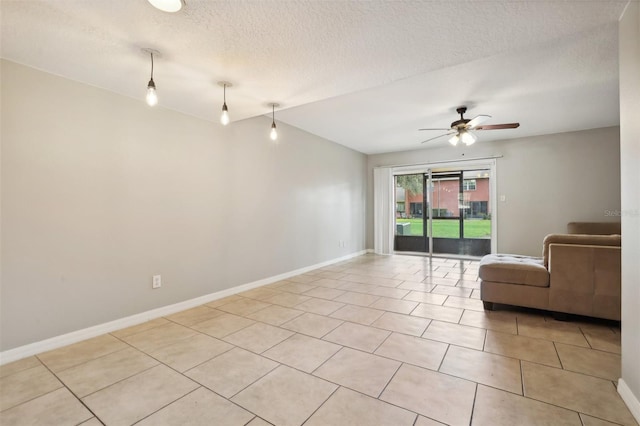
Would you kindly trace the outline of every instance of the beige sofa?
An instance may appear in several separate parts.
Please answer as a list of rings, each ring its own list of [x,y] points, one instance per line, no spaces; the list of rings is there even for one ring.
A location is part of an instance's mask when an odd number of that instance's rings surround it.
[[[481,296],[486,310],[492,310],[495,303],[536,308],[561,313],[581,315],[620,321],[621,253],[620,223],[604,223],[572,222],[567,226],[568,234],[549,234],[543,241],[543,256],[539,258],[524,256],[500,254],[487,255],[480,261]]]

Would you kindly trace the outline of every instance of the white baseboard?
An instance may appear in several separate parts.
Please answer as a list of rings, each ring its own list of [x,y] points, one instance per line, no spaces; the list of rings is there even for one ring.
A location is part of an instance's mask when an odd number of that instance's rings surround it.
[[[633,393],[624,380],[621,377],[618,382],[617,390],[623,400],[638,423],[640,423],[640,401],[637,396],[633,394]]]
[[[361,250],[341,257],[252,282],[244,284],[192,299],[165,306],[105,323],[57,336],[8,350],[0,352],[0,366],[4,364],[81,341],[104,334],[188,309],[225,297],[308,272],[312,270],[338,263],[368,253],[372,250]]]

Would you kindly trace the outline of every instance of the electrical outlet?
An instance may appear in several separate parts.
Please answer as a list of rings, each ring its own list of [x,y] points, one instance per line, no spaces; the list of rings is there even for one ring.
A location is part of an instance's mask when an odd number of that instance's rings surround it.
[[[160,288],[162,285],[161,279],[161,275],[154,275],[152,281],[152,288],[155,289]]]

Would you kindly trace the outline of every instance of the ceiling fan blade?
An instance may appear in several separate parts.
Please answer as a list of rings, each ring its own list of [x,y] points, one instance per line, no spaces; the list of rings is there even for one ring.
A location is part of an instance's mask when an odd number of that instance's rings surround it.
[[[452,130],[449,128],[422,128],[417,130],[422,131],[426,131],[424,130],[431,131],[445,131]]]
[[[426,140],[421,142],[423,144],[442,137],[451,135],[452,134],[457,133],[455,132],[448,132],[450,133],[443,134]]]
[[[488,125],[478,126],[473,130],[492,130],[505,129],[509,129],[518,128],[520,125],[520,123],[508,123],[506,124],[502,124]]]
[[[487,115],[479,115],[471,119],[467,124],[467,128],[469,129],[473,129],[475,128],[482,123],[491,118],[491,116]]]

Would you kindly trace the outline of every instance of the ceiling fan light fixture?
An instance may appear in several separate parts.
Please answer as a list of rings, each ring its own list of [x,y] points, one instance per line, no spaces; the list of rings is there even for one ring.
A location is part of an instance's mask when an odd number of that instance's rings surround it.
[[[148,0],[150,4],[159,10],[172,13],[180,11],[184,5],[184,0]]]
[[[465,130],[460,133],[460,139],[465,145],[469,146],[476,142],[477,139],[475,135],[468,131]]]
[[[484,125],[485,121],[492,117],[488,115],[479,115],[470,120],[464,118],[464,114],[468,109],[464,106],[456,108],[456,112],[460,115],[460,119],[452,122],[450,128],[422,128],[417,130],[422,131],[427,131],[446,130],[446,133],[427,139],[421,142],[422,144],[447,136],[454,134],[449,140],[450,145],[456,146],[461,141],[468,146],[472,145],[477,141],[477,137],[471,130],[475,131],[486,130],[514,129],[519,127],[520,123],[511,123]]]

